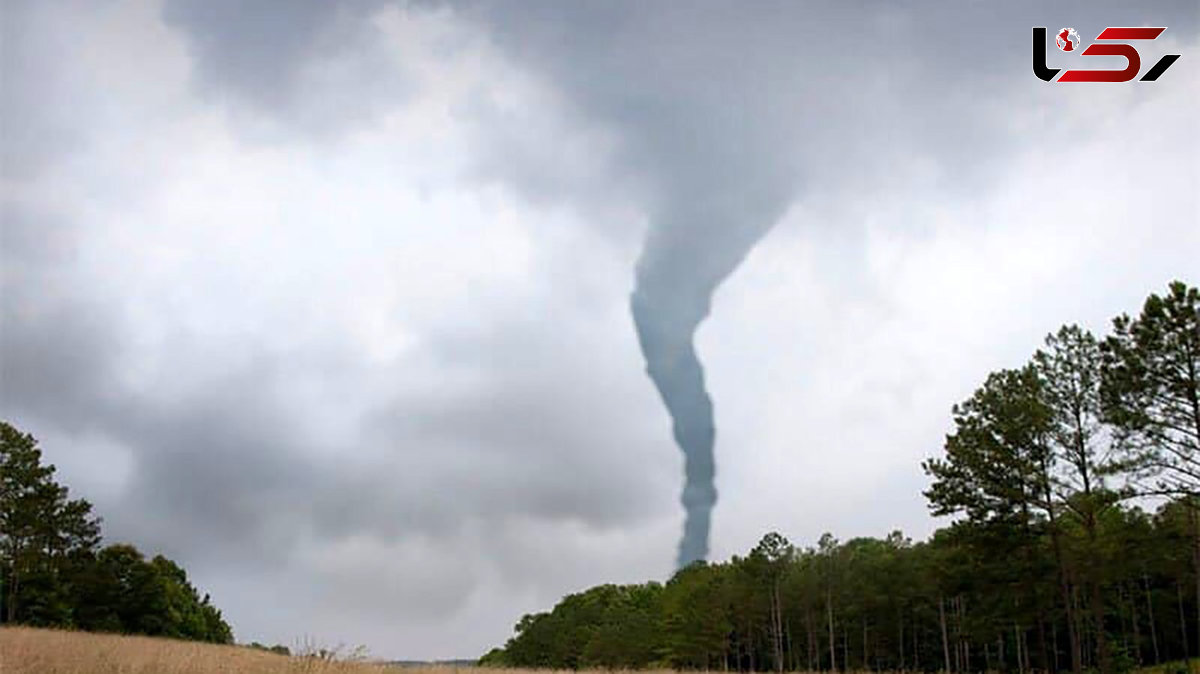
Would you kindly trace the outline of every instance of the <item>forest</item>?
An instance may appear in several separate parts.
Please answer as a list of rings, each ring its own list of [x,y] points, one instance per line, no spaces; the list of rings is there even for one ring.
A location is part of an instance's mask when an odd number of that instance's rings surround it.
[[[233,643],[232,630],[207,595],[201,598],[182,567],[160,554],[148,560],[135,546],[121,542],[101,547],[101,521],[87,500],[70,498],[69,489],[55,481],[55,465],[45,464],[35,439],[7,422],[0,422],[0,623],[160,636],[220,643]]]
[[[933,515],[947,517],[950,523],[918,543],[896,531],[883,538],[838,539],[827,533],[812,545],[799,546],[772,532],[747,554],[719,563],[694,563],[663,583],[599,586],[565,597],[552,610],[521,617],[509,642],[483,656],[481,664],[506,667],[719,669],[744,671],[829,670],[984,672],[1120,672],[1200,655],[1200,290],[1175,281],[1163,295],[1151,294],[1135,316],[1120,315],[1102,338],[1072,324],[1053,332],[1022,367],[990,373],[971,396],[952,408],[952,428],[940,450],[921,464],[930,481],[923,494]]]

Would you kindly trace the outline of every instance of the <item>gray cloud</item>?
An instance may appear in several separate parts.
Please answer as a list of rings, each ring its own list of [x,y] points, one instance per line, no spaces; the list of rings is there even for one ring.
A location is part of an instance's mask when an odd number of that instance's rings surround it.
[[[79,30],[66,6],[49,10],[33,2],[18,1],[5,4],[5,20],[0,27],[0,79],[3,83],[3,93],[0,97],[0,114],[3,142],[0,146],[0,178],[22,178],[36,173],[49,163],[58,159],[81,141],[81,131],[76,127],[79,111],[71,106],[71,83],[59,78],[48,79],[41,76],[44,71],[44,59],[68,50],[64,40],[71,27]]]
[[[345,2],[322,2],[318,0],[260,2],[250,6],[235,0],[197,2],[190,0],[166,0],[162,12],[163,21],[185,36],[195,67],[195,86],[213,101],[226,101],[247,137],[262,141],[330,136],[372,121],[413,93],[409,74],[388,58],[381,34],[367,19],[387,0],[352,0]]]
[[[8,201],[0,206],[0,328],[0,378],[4,383],[0,395],[4,407],[13,411],[40,410],[65,428],[77,430],[87,427],[110,410],[103,395],[102,382],[113,377],[113,354],[120,351],[121,340],[111,327],[113,307],[88,295],[85,289],[77,287],[63,270],[76,262],[78,251],[69,219],[34,207]]]

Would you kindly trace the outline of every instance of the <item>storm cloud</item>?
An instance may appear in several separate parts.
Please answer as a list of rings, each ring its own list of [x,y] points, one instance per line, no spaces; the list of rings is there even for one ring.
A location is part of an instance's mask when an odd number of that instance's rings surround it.
[[[0,276],[0,416],[35,434],[74,492],[95,502],[108,536],[176,557],[224,610],[240,639],[289,643],[306,634],[396,657],[469,657],[503,641],[518,617],[592,583],[663,578],[673,567],[682,461],[671,444],[670,422],[646,375],[627,306],[646,232],[657,226],[669,273],[692,273],[691,261],[716,253],[725,282],[696,338],[716,407],[718,482],[712,557],[743,551],[770,528],[807,544],[821,534],[928,533],[918,461],[939,448],[950,408],[991,369],[1019,363],[1059,323],[1077,321],[1096,329],[1176,276],[1194,283],[1200,251],[1197,161],[1197,5],[943,3],[910,11],[878,3],[261,2],[165,1],[124,3],[7,3],[3,21]],[[1116,24],[1170,26],[1143,54],[1184,54],[1157,84],[1075,88],[1041,83],[1028,70],[1030,26],[1074,25],[1085,37]]]

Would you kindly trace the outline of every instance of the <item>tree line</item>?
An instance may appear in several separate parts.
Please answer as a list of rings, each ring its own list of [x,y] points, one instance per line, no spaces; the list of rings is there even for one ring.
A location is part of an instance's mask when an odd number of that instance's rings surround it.
[[[70,499],[68,488],[54,481],[55,467],[44,462],[34,437],[0,421],[0,623],[162,636],[220,643],[232,643],[232,630],[207,595],[201,597],[181,566],[160,554],[148,559],[135,547],[126,543],[101,546],[100,518],[92,514],[92,505],[84,499]]]
[[[1200,291],[1176,281],[1164,295],[1151,294],[1136,317],[1119,316],[1102,340],[1076,325],[1062,326],[1022,367],[991,373],[971,397],[952,408],[953,427],[940,454],[922,463],[931,483],[923,493],[933,514],[954,518],[925,541],[913,542],[900,533],[841,542],[827,533],[813,546],[797,547],[777,533],[768,533],[750,553],[719,563],[695,563],[662,584],[604,585],[565,597],[551,611],[522,616],[512,638],[480,659],[484,665],[578,669],[583,667],[766,670],[1002,672],[1116,672],[1200,655]]]

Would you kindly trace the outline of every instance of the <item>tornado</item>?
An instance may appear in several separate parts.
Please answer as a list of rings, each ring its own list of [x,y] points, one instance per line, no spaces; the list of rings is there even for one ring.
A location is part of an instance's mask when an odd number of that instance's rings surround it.
[[[635,286],[631,296],[631,311],[647,372],[671,417],[673,437],[683,455],[685,482],[680,499],[686,513],[677,559],[678,569],[707,558],[712,511],[717,501],[714,408],[706,386],[704,369],[695,347],[695,332],[710,313],[713,294],[778,218],[786,202],[772,190],[744,189],[675,204],[653,220],[635,271]]]

